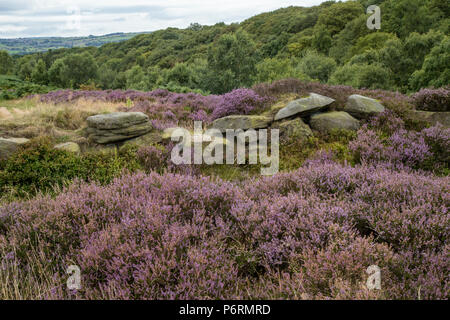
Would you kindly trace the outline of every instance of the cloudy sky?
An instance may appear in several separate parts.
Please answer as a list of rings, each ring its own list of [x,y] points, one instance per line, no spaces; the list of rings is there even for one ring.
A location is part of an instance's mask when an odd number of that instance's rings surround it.
[[[76,36],[101,35],[116,32],[127,32],[152,31],[169,27],[185,28],[192,22],[209,25],[219,22],[229,23],[242,21],[256,14],[292,5],[301,6],[310,6],[320,4],[323,0],[190,0],[80,0],[0,0],[0,38],[32,37],[45,36]]]

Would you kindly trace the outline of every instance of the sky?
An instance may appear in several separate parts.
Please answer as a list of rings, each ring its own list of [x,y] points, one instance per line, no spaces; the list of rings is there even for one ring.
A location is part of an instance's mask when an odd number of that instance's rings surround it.
[[[0,0],[0,38],[66,36],[77,36],[100,35],[117,32],[132,32],[153,31],[170,27],[184,28],[195,22],[205,25],[210,25],[220,22],[230,23],[235,22],[240,22],[257,14],[293,5],[306,7],[319,4],[325,0],[191,0],[92,0]]]

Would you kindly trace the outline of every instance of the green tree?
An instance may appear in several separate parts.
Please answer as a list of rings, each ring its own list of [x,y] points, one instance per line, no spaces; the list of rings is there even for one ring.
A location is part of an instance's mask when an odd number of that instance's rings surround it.
[[[341,67],[337,68],[330,78],[329,83],[332,84],[348,85],[356,88],[379,89],[392,90],[392,76],[390,70],[378,63],[369,65],[367,64],[347,64]]]
[[[108,66],[108,64],[105,64],[101,65],[98,71],[98,79],[99,83],[103,90],[104,89],[109,89],[113,88],[113,84],[117,74],[113,69]]]
[[[257,76],[256,78],[257,82],[272,82],[284,78],[288,78],[292,71],[292,67],[290,59],[267,58],[257,64],[256,69],[257,67]]]
[[[17,70],[17,74],[21,79],[26,80],[31,80],[31,75],[34,69],[36,62],[34,56],[30,55],[26,55],[18,60],[16,66]]]
[[[432,30],[425,34],[421,34],[414,32],[407,37],[404,42],[404,58],[408,58],[409,64],[406,66],[409,74],[411,74],[415,71],[421,69],[424,62],[425,57],[429,54],[432,49],[441,42],[444,37],[442,33]]]
[[[405,52],[403,43],[400,39],[396,38],[387,41],[382,49],[378,51],[379,55],[379,62],[390,70],[395,83],[399,88],[406,89],[408,85],[408,80],[411,74],[411,65],[413,65],[413,61],[408,56]]]
[[[48,77],[47,70],[45,62],[41,59],[39,59],[31,74],[31,78],[34,83],[45,85],[48,84]]]
[[[328,54],[330,48],[332,44],[332,40],[330,32],[323,26],[319,26],[315,33],[313,38],[312,41],[312,46],[320,53],[324,54]]]
[[[13,71],[14,67],[14,63],[13,60],[7,51],[1,50],[0,51],[0,74],[8,74]]]
[[[168,82],[171,82],[180,86],[189,87],[192,85],[192,80],[193,72],[187,63],[178,63],[168,72],[168,76],[167,78]]]
[[[80,54],[70,54],[62,58],[56,60],[49,69],[49,79],[53,84],[64,87],[78,88],[82,84],[86,84],[93,80],[97,80],[97,64],[92,56],[88,51]]]
[[[320,14],[318,19],[317,26],[324,26],[332,36],[338,33],[343,30],[347,23],[348,23],[365,12],[361,4],[355,1],[348,1],[346,2],[338,2],[331,5],[323,9]]]
[[[329,77],[333,72],[336,68],[337,65],[334,59],[318,53],[313,51],[308,51],[302,59],[299,66],[301,71],[312,79],[316,79],[322,82],[327,82]]]
[[[147,79],[143,70],[140,66],[136,65],[126,72],[126,85],[127,89],[131,89],[144,91],[148,89]]]
[[[218,39],[210,49],[208,57],[208,64],[210,71],[211,87],[211,91],[217,93],[223,93],[242,86],[250,86],[256,73],[257,53],[255,43],[251,40],[249,35],[244,31],[240,30],[233,34],[225,34]]]
[[[55,86],[59,86],[64,87],[64,82],[63,84],[62,79],[63,75],[62,74],[66,68],[63,57],[59,59],[55,60],[53,64],[51,66],[48,71],[48,77],[49,83]]]
[[[351,55],[362,54],[367,50],[374,49],[380,49],[384,47],[385,43],[389,40],[398,38],[395,35],[387,33],[381,32],[375,32],[367,35],[358,39],[355,45],[351,50]]]
[[[438,88],[450,84],[450,37],[446,36],[442,41],[442,42],[432,49],[429,55],[426,57],[421,70],[415,71],[410,80],[410,84],[412,89],[417,91],[421,88],[428,87],[434,87]]]
[[[411,32],[425,33],[439,24],[444,17],[442,12],[436,7],[439,10],[435,10],[430,4],[430,0],[426,1],[422,0],[392,0],[388,1],[384,1],[381,6],[382,16],[382,29],[388,32],[396,33],[399,38],[402,39],[406,38]]]
[[[156,88],[163,82],[162,71],[158,66],[152,66],[147,69],[147,87],[151,90],[155,89]]]

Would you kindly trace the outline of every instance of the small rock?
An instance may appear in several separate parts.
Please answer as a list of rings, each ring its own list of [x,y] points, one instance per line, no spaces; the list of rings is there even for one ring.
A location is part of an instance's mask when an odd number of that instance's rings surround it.
[[[287,106],[282,109],[276,114],[274,119],[275,121],[297,115],[301,116],[310,114],[321,110],[332,103],[336,100],[314,93],[310,93],[308,97],[292,101],[287,104]]]
[[[329,132],[334,129],[359,130],[360,124],[358,120],[354,118],[346,112],[329,112],[327,113],[316,114],[311,117],[310,124],[311,128],[320,132]]]
[[[229,129],[237,130],[238,129],[246,130],[251,129],[261,129],[269,127],[272,118],[264,116],[235,115],[233,116],[229,116],[215,120],[212,125],[212,128],[220,130],[223,132]]]
[[[80,146],[76,143],[72,142],[68,142],[66,143],[62,143],[55,146],[53,147],[56,149],[62,150],[74,153],[76,154],[80,154],[81,152]]]
[[[280,140],[285,143],[289,141],[300,140],[304,140],[313,135],[313,133],[308,125],[303,122],[301,118],[297,118],[292,120],[277,122],[272,125],[272,129],[279,129],[280,133]]]
[[[345,107],[343,111],[347,112],[354,117],[358,119],[367,119],[376,114],[381,113],[385,111],[385,107],[376,100],[374,99],[359,95],[351,95],[348,99]]]
[[[0,138],[0,159],[5,159],[9,158],[12,154],[16,152],[20,146],[30,141],[29,139],[23,138],[11,138],[7,139],[3,138]]]

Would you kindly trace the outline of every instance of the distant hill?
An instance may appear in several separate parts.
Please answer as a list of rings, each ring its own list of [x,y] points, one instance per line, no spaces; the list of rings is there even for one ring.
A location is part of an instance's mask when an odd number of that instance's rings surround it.
[[[139,34],[146,33],[144,32],[138,32],[134,33],[115,33],[99,36],[94,36],[92,35],[84,37],[38,37],[26,38],[4,39],[0,39],[0,50],[5,50],[12,54],[16,54],[20,55],[34,53],[44,52],[53,49],[65,48],[82,47],[87,47],[91,46],[95,47],[99,47],[104,44],[118,42],[128,40]]]
[[[226,93],[235,88],[248,87],[260,83],[289,78],[370,89],[398,90],[405,93],[418,91],[422,88],[447,86],[450,82],[449,66],[450,38],[450,7],[440,0],[359,0],[342,2],[328,1],[313,7],[288,7],[254,16],[242,22],[229,24],[221,23],[207,26],[193,23],[185,29],[169,28],[135,36],[126,41],[112,42],[112,38],[120,39],[120,35],[110,35],[107,43],[97,47],[99,38],[87,37],[71,48],[64,48],[20,56],[10,57],[0,49],[0,73],[14,74],[20,78],[34,83],[62,88],[79,88],[83,85],[105,89],[132,89],[146,91],[161,88],[179,92]],[[366,12],[367,6],[376,2],[383,13],[381,30],[367,28],[367,22],[369,16]],[[66,44],[71,47],[73,42],[64,39]]]

